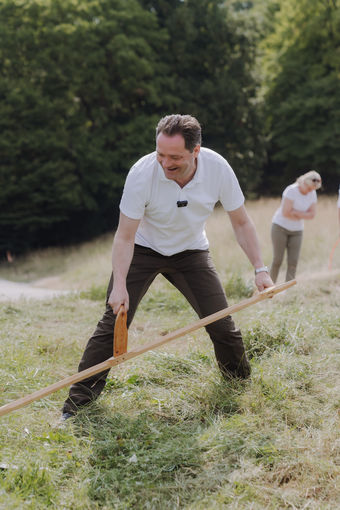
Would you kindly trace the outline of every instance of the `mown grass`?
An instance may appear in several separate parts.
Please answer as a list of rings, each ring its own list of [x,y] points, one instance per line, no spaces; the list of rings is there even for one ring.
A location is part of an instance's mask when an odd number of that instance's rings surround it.
[[[306,230],[298,277],[298,285],[276,297],[235,314],[234,320],[241,327],[252,367],[252,378],[247,381],[224,381],[219,374],[210,342],[204,330],[199,330],[160,349],[149,352],[112,370],[103,396],[60,429],[57,424],[61,405],[68,392],[64,389],[0,419],[1,462],[0,477],[0,508],[57,509],[277,509],[285,508],[332,509],[339,507],[339,477],[340,471],[339,414],[340,260],[335,258],[333,271],[327,270],[328,256],[336,231],[336,214],[331,218],[331,200],[320,200],[318,215]],[[0,313],[1,332],[0,385],[2,405],[75,372],[81,353],[102,312],[105,293],[105,270],[110,264],[110,241],[102,237],[92,249],[90,244],[73,250],[53,250],[52,264],[47,251],[17,262],[16,273],[19,281],[21,267],[35,279],[46,278],[50,267],[64,267],[55,285],[79,289],[80,293],[42,301],[23,300],[2,303]],[[180,295],[158,277],[142,302],[129,333],[129,348],[151,341],[160,335],[196,320],[195,314]],[[251,293],[252,270],[236,245],[226,220],[217,210],[209,225],[213,256],[233,304]],[[270,214],[277,202],[269,200],[249,203],[249,209],[257,225],[266,263],[270,264]],[[1,277],[9,277],[14,269],[3,266],[0,270]]]

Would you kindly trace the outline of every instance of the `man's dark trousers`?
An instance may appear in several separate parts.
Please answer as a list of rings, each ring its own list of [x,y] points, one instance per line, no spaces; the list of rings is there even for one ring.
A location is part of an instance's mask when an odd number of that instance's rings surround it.
[[[212,261],[208,250],[189,250],[170,256],[163,256],[149,248],[135,245],[134,255],[127,277],[127,290],[129,294],[130,303],[127,318],[127,326],[129,327],[140,301],[157,275],[162,274],[170,282],[185,296],[200,318],[205,317],[227,307],[226,296]],[[245,378],[250,375],[250,368],[246,355],[240,330],[236,329],[233,319],[229,316],[205,327],[213,343],[216,358],[223,375]],[[112,309],[106,301],[106,310],[93,335],[89,340],[78,368],[80,372],[113,356],[113,334],[115,319]],[[69,396],[64,405],[63,412],[72,413],[76,412],[78,408],[97,398],[103,390],[109,370],[103,372],[71,386]],[[111,291],[113,281],[111,277],[107,293],[107,301]]]

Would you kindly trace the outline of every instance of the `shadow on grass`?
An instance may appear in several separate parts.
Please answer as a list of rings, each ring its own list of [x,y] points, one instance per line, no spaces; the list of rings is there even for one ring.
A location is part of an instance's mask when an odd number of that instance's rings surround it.
[[[176,414],[165,416],[152,409],[113,414],[96,403],[78,415],[76,423],[79,435],[88,434],[92,442],[91,469],[88,475],[90,500],[99,507],[123,509],[134,508],[168,509],[181,507],[181,505],[193,503],[201,498],[208,492],[219,490],[219,483],[216,476],[207,475],[205,455],[210,427],[214,428],[216,421],[232,417],[238,410],[238,397],[245,383],[220,380],[212,383],[203,402],[196,405],[196,412],[183,419],[176,404]],[[225,474],[235,468],[235,457],[231,456],[229,465],[228,459],[224,459],[223,466],[218,469]]]

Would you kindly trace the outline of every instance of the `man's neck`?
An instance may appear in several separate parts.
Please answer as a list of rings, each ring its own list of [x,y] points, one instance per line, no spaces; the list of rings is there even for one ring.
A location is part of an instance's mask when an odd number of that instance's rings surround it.
[[[179,180],[175,179],[175,182],[182,188],[192,180],[196,172],[197,168],[197,158],[195,161],[195,165],[194,167],[188,175]]]

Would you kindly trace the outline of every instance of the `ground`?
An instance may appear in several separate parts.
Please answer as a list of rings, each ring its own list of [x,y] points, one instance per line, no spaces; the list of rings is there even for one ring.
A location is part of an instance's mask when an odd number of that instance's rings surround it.
[[[12,282],[4,279],[0,279],[0,301],[17,300],[21,298],[21,297],[39,299],[49,298],[55,296],[69,292],[67,291],[56,290],[48,288],[40,287],[38,282],[33,284]]]

